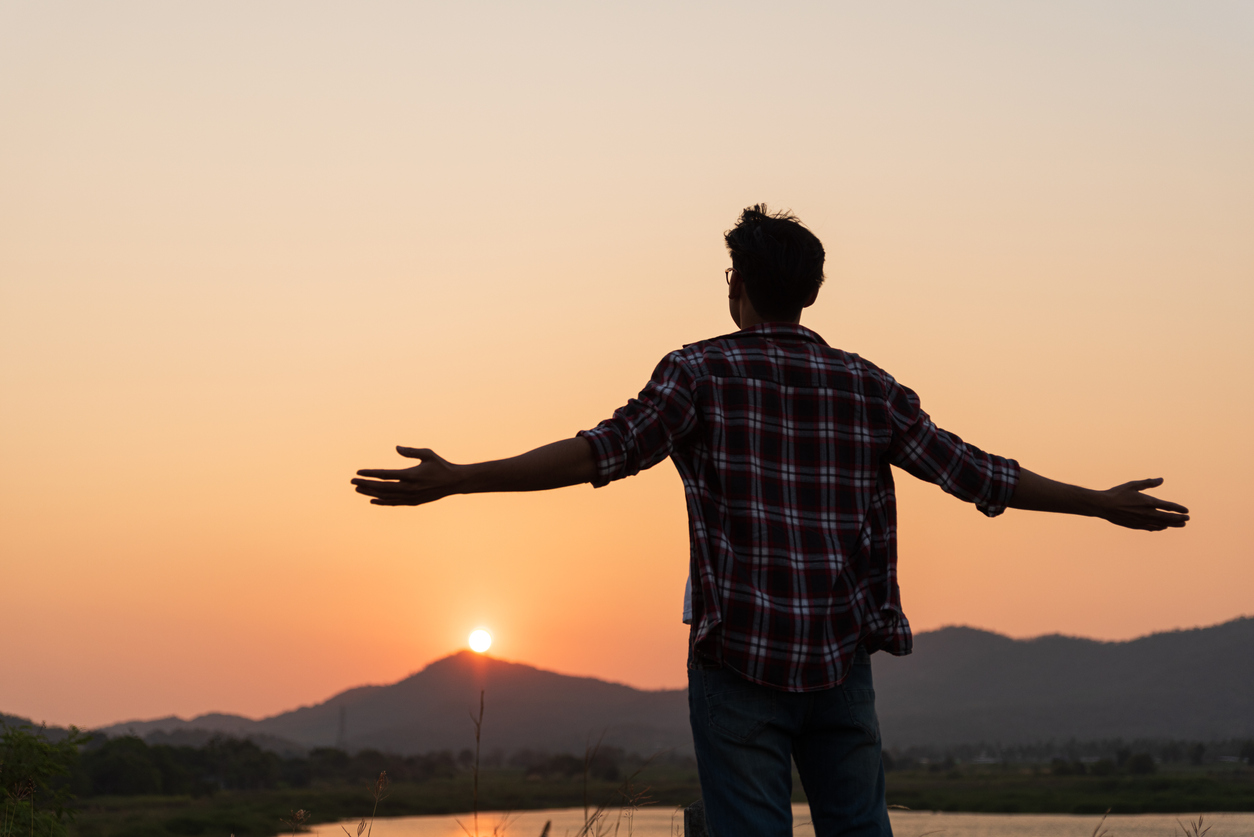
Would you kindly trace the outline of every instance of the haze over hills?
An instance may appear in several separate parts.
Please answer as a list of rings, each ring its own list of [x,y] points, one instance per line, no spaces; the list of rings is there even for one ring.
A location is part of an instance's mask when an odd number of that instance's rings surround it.
[[[102,730],[111,735],[132,732],[141,736],[200,728],[235,735],[268,735],[309,747],[334,745],[340,736],[341,714],[345,723],[344,743],[351,749],[371,748],[407,754],[474,746],[470,712],[478,708],[480,691],[485,692],[484,749],[533,749],[554,752],[582,752],[589,741],[595,743],[604,730],[604,744],[646,753],[674,747],[690,749],[686,693],[682,690],[645,691],[592,678],[569,676],[463,651],[434,662],[421,671],[393,685],[359,687],[340,694],[323,703],[256,721],[238,716],[216,714],[185,721],[175,718],[119,724]]]
[[[1134,738],[1214,740],[1254,737],[1254,618],[1241,618],[1218,626],[1156,634],[1125,642],[1106,642],[1054,635],[1019,641],[985,631],[955,627],[917,635],[914,653],[904,658],[874,655],[877,706],[886,743],[900,746],[989,742],[1020,743],[1071,739]]]
[[[990,743],[1012,744],[1071,739],[1139,738],[1215,740],[1254,737],[1254,619],[1242,618],[1213,627],[1156,634],[1125,642],[1105,642],[1053,635],[1023,641],[972,628],[947,628],[917,635],[915,653],[905,658],[874,655],[877,701],[885,744],[890,747]],[[563,675],[464,651],[445,658],[393,685],[352,688],[325,702],[260,720],[220,714],[119,724],[103,729],[105,733],[179,738],[193,730],[280,739],[305,747],[336,745],[344,717],[344,743],[351,749],[371,748],[408,754],[473,746],[472,708],[477,708],[480,689],[487,693],[482,745],[486,751],[528,749],[579,753],[605,731],[604,743],[643,753],[666,749],[691,752],[685,690],[645,691],[589,678]]]

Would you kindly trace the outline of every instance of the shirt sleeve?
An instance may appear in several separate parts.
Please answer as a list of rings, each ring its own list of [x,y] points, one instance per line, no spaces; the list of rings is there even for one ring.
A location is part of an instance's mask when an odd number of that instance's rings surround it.
[[[658,364],[651,378],[639,395],[614,412],[613,416],[590,430],[581,431],[578,435],[591,442],[596,462],[597,474],[593,482],[594,487],[601,487],[612,481],[633,475],[664,460],[698,426],[698,417],[693,398],[694,380],[689,368],[676,353],[670,353]]]
[[[915,477],[935,484],[951,495],[976,505],[979,510],[991,518],[1005,511],[1019,480],[1020,467],[1017,461],[990,454],[937,427],[921,408],[918,397],[912,390],[899,384],[888,373],[884,373],[887,405],[893,429],[893,437],[890,449],[890,461]]]

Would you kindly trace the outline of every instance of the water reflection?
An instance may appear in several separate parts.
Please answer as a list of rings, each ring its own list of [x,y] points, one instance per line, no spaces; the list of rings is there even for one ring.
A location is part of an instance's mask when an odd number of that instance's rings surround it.
[[[893,810],[891,816],[895,837],[1091,837],[1101,816],[1067,815],[955,814]],[[584,827],[583,809],[561,809],[504,814],[497,812],[479,814],[479,837],[539,837],[547,821],[552,823],[548,837],[573,837]],[[632,812],[611,811],[591,833],[603,837],[683,837],[683,821],[681,809],[652,806]],[[381,818],[373,825],[376,837],[465,837],[474,830],[470,815]],[[1111,815],[1103,825],[1113,837],[1180,837],[1180,823],[1197,816],[1155,814],[1151,815]],[[1213,826],[1207,837],[1235,837],[1254,834],[1254,814],[1250,813],[1205,814],[1205,825]],[[807,806],[798,805],[794,807],[795,836],[813,837]],[[343,837],[342,825],[354,834],[357,821],[321,825],[312,829],[317,837]]]

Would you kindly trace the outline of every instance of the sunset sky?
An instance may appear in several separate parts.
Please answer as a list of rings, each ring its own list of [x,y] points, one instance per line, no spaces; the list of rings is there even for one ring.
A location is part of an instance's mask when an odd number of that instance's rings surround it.
[[[601,490],[580,486],[546,494],[457,497],[418,509],[372,508],[348,484],[358,467],[401,467],[393,445],[429,446],[456,462],[506,456],[592,427],[639,390],[659,358],[678,345],[729,331],[722,235],[747,203],[790,207],[825,241],[828,284],[802,323],[894,373],[943,428],[1050,477],[1097,487],[1162,475],[1160,495],[1192,509],[1185,531],[1133,533],[1099,521],[1010,511],[998,520],[899,475],[903,604],[916,632],[961,623],[1021,637],[1057,632],[1112,640],[1254,614],[1254,440],[1254,5],[1247,2],[626,2],[10,2],[0,7],[0,712],[83,726],[214,710],[263,717],[366,683],[390,683],[463,646],[471,628],[491,629],[496,656],[653,689],[683,685],[686,630],[679,614],[688,554],[682,487],[670,463]]]

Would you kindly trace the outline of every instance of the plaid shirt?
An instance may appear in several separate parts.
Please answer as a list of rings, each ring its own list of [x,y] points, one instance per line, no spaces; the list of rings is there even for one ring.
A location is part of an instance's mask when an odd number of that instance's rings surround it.
[[[916,395],[873,364],[827,345],[817,334],[799,325],[768,323],[678,349],[664,358],[641,393],[594,429],[579,433],[591,443],[597,463],[596,487],[634,474],[670,456],[683,480],[689,513],[694,617],[691,646],[696,657],[716,661],[754,682],[795,692],[829,688],[845,680],[857,646],[907,655],[913,646],[909,625],[901,609],[896,567],[896,510],[891,464],[933,484],[993,516],[1004,510],[1018,482],[1018,463],[987,454],[937,427],[921,409]]]

